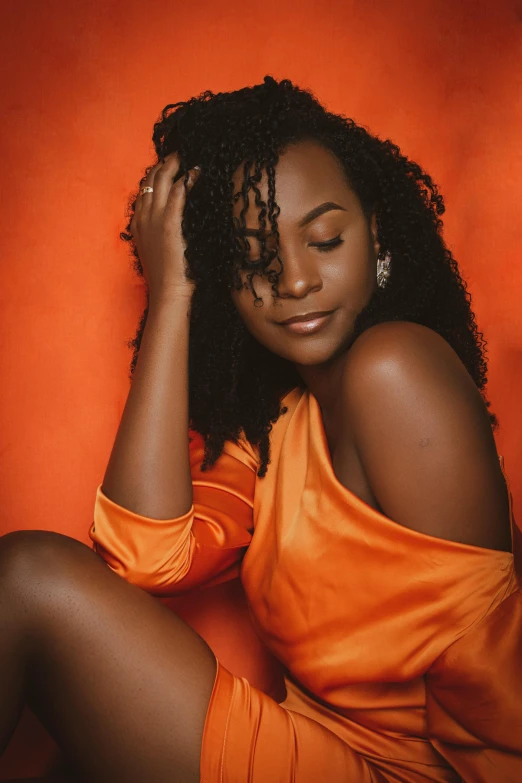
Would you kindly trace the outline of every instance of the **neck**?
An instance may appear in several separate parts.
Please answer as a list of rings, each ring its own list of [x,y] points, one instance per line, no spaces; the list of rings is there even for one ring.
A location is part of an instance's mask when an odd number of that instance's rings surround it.
[[[341,396],[340,392],[345,356],[345,352],[326,364],[311,366],[294,364],[311,394],[315,397],[320,407],[325,425],[333,421],[336,417]]]

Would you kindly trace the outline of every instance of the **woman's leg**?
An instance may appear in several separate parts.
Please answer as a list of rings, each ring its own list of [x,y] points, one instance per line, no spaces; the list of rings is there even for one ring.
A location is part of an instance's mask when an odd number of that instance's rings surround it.
[[[0,752],[5,748],[19,717],[25,699],[87,782],[112,783],[116,781],[157,783],[198,783],[199,765],[203,728],[216,670],[215,655],[197,633],[158,601],[113,573],[93,550],[71,538],[50,532],[24,531],[0,537]]]

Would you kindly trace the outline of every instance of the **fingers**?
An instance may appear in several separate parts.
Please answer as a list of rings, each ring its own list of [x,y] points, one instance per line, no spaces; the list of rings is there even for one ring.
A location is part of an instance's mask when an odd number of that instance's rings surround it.
[[[182,212],[186,199],[186,194],[190,191],[196,180],[199,174],[199,169],[195,170],[194,168],[189,170],[187,182],[185,186],[185,176],[183,176],[170,188],[164,210],[165,218],[168,222],[177,217],[181,219]]]
[[[168,160],[170,170],[174,169],[176,172],[179,168],[179,158],[177,153],[173,153],[166,158],[164,162],[160,161],[150,169],[146,175],[140,182],[140,189],[134,207],[134,214],[131,223],[131,231],[133,236],[137,238],[140,223],[148,216],[153,208],[158,206],[163,189],[159,187],[159,182],[156,178],[156,174],[165,166]],[[145,193],[141,191],[145,187],[149,187],[153,190]],[[155,194],[155,187],[157,190]]]
[[[166,157],[164,163],[160,163],[151,170],[152,179],[151,183],[146,183],[155,189],[153,193],[144,194],[143,198],[148,200],[144,203],[154,211],[163,211],[167,202],[170,192],[173,187],[179,187],[179,182],[173,183],[174,179],[179,172],[179,153],[173,153]]]
[[[173,210],[181,208],[184,202],[187,191],[191,189],[200,171],[199,167],[195,167],[187,172],[182,172],[180,168],[179,153],[175,152],[168,155],[164,162],[160,162],[153,167],[141,183],[141,187],[151,187],[153,191],[140,194],[136,205],[142,217],[155,215],[159,217],[167,212],[171,215]]]
[[[140,180],[139,187],[140,188],[134,205],[134,214],[131,223],[131,231],[134,237],[136,236],[139,222],[145,207],[150,204],[153,193],[142,193],[142,188],[147,187],[153,187],[155,170],[162,164],[158,163]]]
[[[199,174],[199,167],[195,167],[188,172],[188,180],[185,187],[185,174],[180,172],[179,152],[168,154],[164,162],[158,162],[140,182],[140,192],[135,203],[134,214],[131,224],[131,233],[135,238],[139,233],[139,226],[150,218],[155,219],[164,216],[167,220],[175,216],[183,207],[187,190],[191,189]],[[142,192],[145,187],[152,188],[152,191]]]
[[[143,213],[149,212],[153,205],[157,206],[159,201],[159,182],[157,178],[157,175],[166,165],[161,161],[154,165],[140,183],[140,191],[137,202],[137,206],[139,203],[140,212]],[[152,188],[152,191],[147,192],[143,192],[144,187]],[[172,161],[169,161],[170,165],[172,169]]]

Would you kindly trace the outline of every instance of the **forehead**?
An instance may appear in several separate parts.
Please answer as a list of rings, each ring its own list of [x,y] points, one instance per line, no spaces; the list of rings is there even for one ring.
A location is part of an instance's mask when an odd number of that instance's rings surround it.
[[[297,222],[308,211],[324,201],[338,201],[343,198],[351,191],[340,162],[335,155],[317,142],[307,141],[291,145],[281,154],[275,168],[276,200],[281,212],[277,222],[293,221]],[[249,207],[245,217],[246,224],[257,228],[259,209],[254,202],[254,192],[249,190]],[[243,164],[235,172],[233,177],[234,194],[240,192],[243,182]],[[266,169],[262,171],[262,180],[258,185],[263,201],[268,202],[268,184]],[[243,207],[243,199],[239,198],[233,205],[234,214],[237,218]]]

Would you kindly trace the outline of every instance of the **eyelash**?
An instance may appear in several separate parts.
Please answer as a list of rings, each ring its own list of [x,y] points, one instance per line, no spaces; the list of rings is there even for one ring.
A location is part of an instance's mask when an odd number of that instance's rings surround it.
[[[336,247],[345,241],[341,239],[339,234],[338,236],[326,242],[322,243],[315,243],[310,246],[315,247],[322,252],[326,252]]]
[[[309,246],[314,247],[321,252],[327,252],[337,247],[345,241],[341,239],[339,234],[338,236],[326,242],[322,243],[314,243]],[[262,262],[258,258],[258,260],[248,262],[248,267],[254,267]]]

